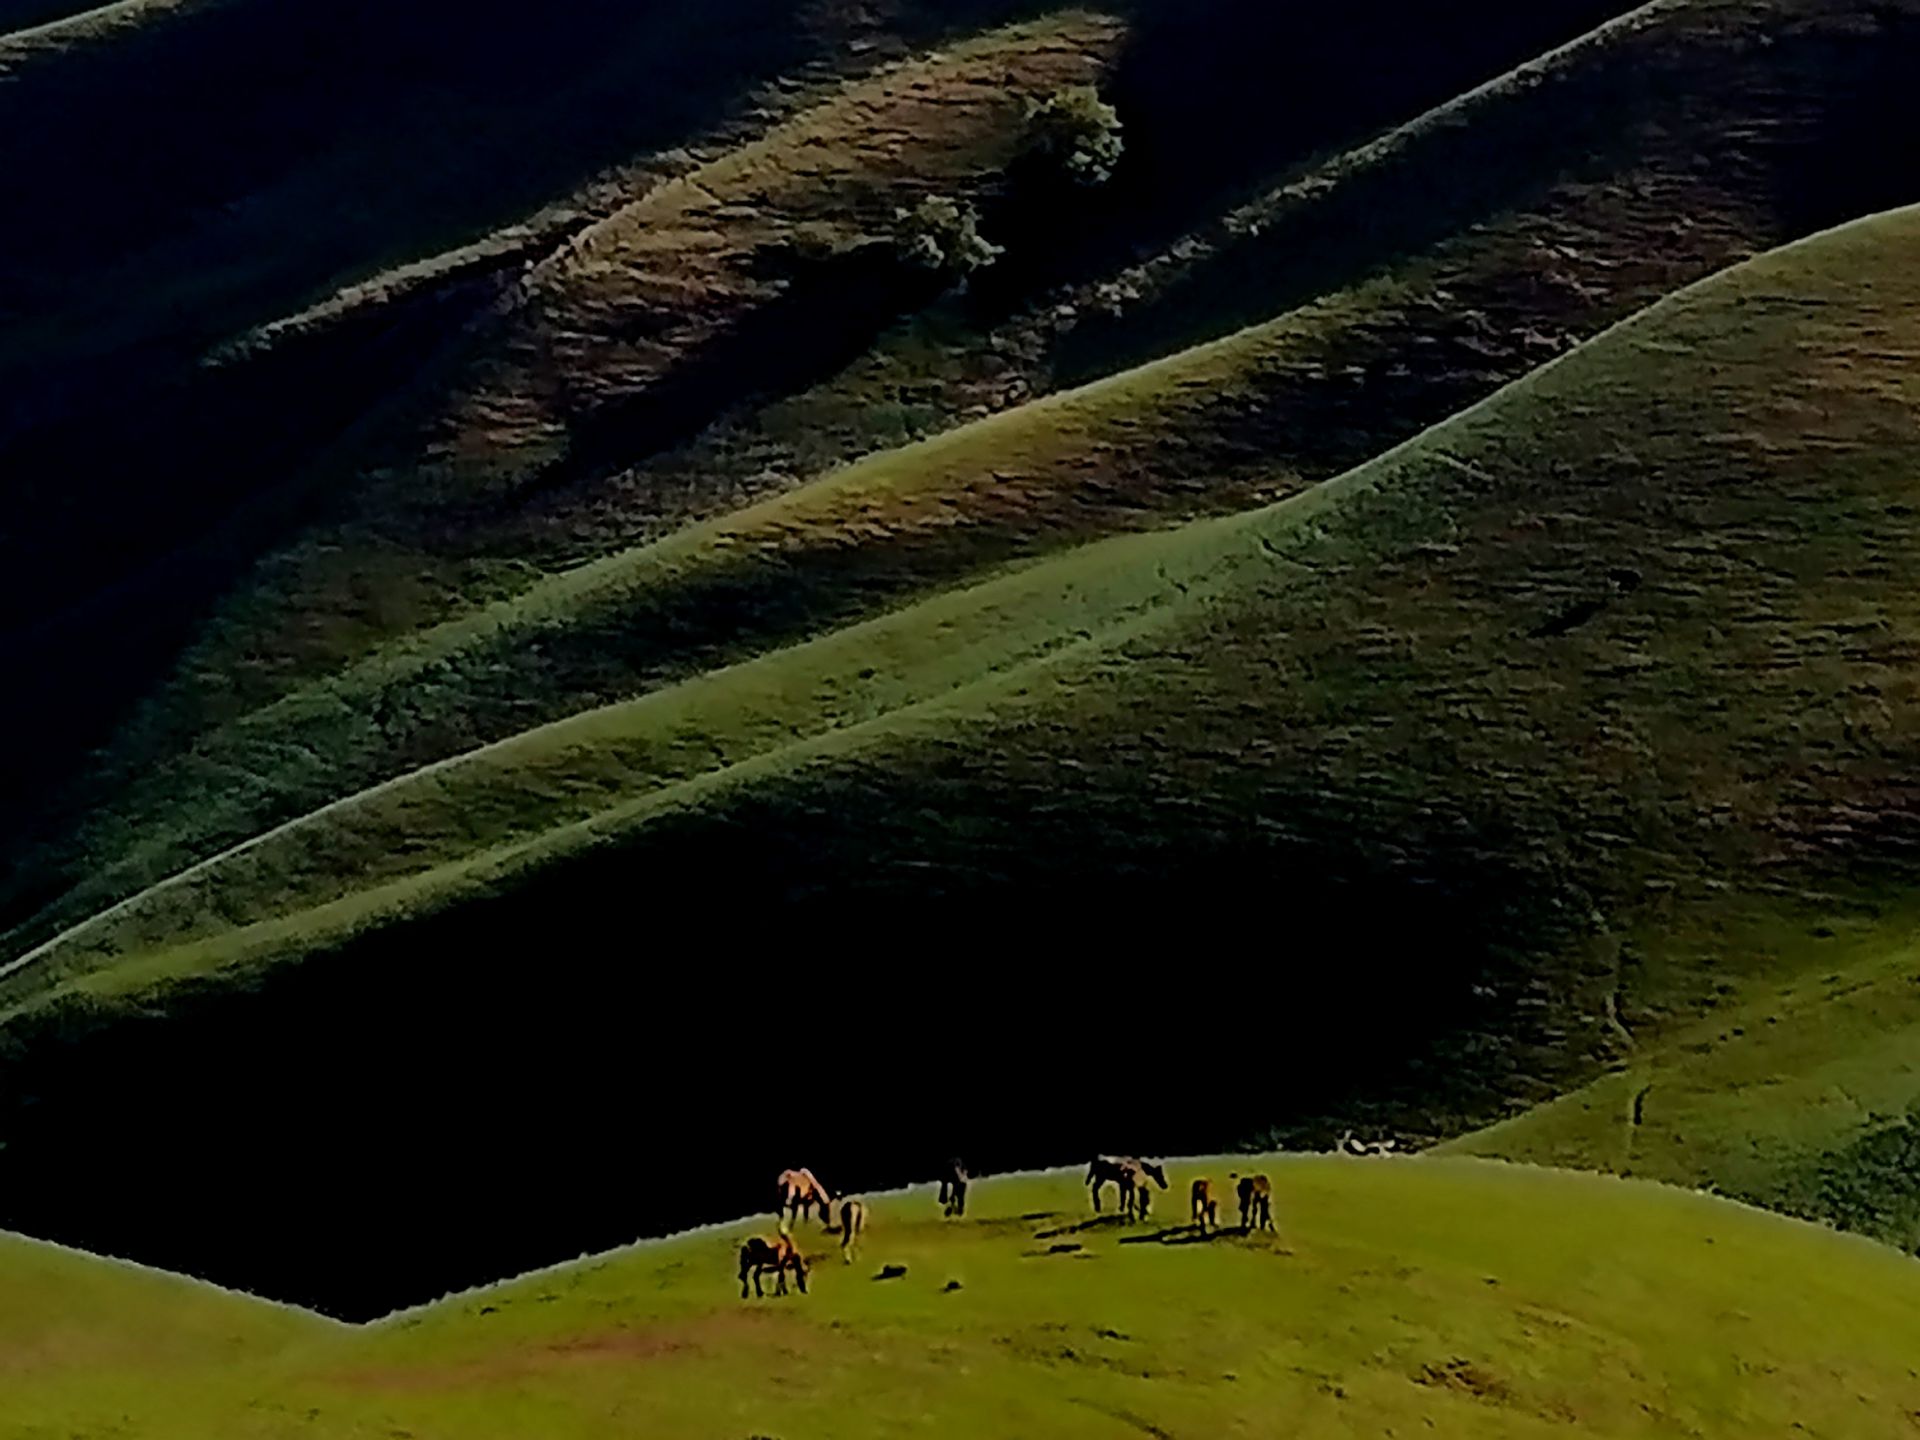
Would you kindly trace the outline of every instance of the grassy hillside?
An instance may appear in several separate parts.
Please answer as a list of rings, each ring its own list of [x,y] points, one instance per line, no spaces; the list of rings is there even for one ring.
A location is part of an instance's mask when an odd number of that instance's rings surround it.
[[[1615,1171],[1704,1188],[1875,1236],[1920,1255],[1920,973],[1911,918],[1902,923],[1857,928],[1842,934],[1822,925],[1821,963],[1803,978],[1771,990],[1626,1060],[1618,1071],[1570,1095],[1447,1145],[1447,1151]],[[1723,937],[1731,947],[1756,940],[1736,933]]]
[[[625,1436],[642,1415],[650,1435],[973,1433],[1077,1435],[1289,1432],[1328,1437],[1406,1433],[1479,1437],[1805,1434],[1877,1438],[1904,1434],[1920,1401],[1911,1367],[1920,1274],[1889,1252],[1700,1197],[1648,1186],[1465,1162],[1366,1163],[1274,1157],[1257,1162],[1275,1176],[1278,1234],[1193,1243],[1158,1227],[1089,1226],[1077,1171],[983,1182],[966,1221],[942,1221],[927,1190],[879,1196],[861,1263],[842,1267],[829,1237],[807,1232],[818,1262],[810,1295],[740,1302],[731,1273],[741,1225],[609,1253],[353,1329],[301,1330],[263,1306],[241,1316],[275,1352],[235,1358],[218,1386],[119,1369],[103,1394],[99,1374],[58,1351],[10,1382],[9,1416],[33,1433],[92,1435],[129,1423],[154,1440],[218,1433],[509,1435]],[[29,1336],[63,1324],[84,1291],[76,1284],[35,1314]],[[1174,1166],[1176,1187],[1203,1170],[1221,1180],[1244,1156]],[[0,1258],[8,1286],[32,1251],[11,1246]],[[1170,1226],[1179,1194],[1160,1196]]]
[[[36,669],[81,652],[94,662],[18,722],[35,759],[0,775],[29,799],[54,789],[191,646],[197,654],[163,709],[168,743],[193,714],[225,714],[224,685],[269,683],[286,672],[280,653],[332,655],[497,596],[602,545],[577,504],[562,525],[544,522],[550,489],[508,510],[430,517],[361,505],[336,460],[359,451],[367,422],[518,270],[655,185],[748,142],[846,78],[1041,7],[972,0],[786,5],[765,25],[757,0],[662,20],[587,0],[512,27],[461,23],[457,46],[431,40],[442,11],[417,7],[330,69],[335,52],[369,30],[351,8],[228,4],[118,6],[113,44],[63,44],[9,92],[20,102],[18,134],[134,102],[191,132],[106,152],[85,194],[71,194],[98,147],[75,135],[49,174],[38,151],[14,169],[22,208],[67,213],[100,245],[151,237],[182,217],[191,235],[129,256],[110,277],[85,245],[49,248],[60,282],[23,284],[22,379],[8,393],[34,425],[0,453],[13,495],[0,541],[0,666]],[[992,304],[1023,306],[1052,278],[1091,271],[1201,216],[1261,177],[1405,116],[1613,12],[1626,0],[1573,0],[1546,10],[1522,0],[1475,0],[1452,14],[1405,14],[1400,0],[1364,0],[1336,11],[1239,0],[1128,0],[1129,43],[1113,79],[1132,137],[1122,176],[1092,203],[1032,210],[1017,224],[994,220],[1013,245]],[[805,334],[740,348],[726,404],[755,407],[754,382],[796,383],[843,363],[861,316],[787,311]],[[729,463],[727,487],[641,487],[649,502],[604,492],[595,466],[562,488],[603,520],[695,501],[708,514],[782,468]],[[315,342],[279,348],[272,364],[200,370],[202,351],[259,329]],[[253,565],[303,535],[334,561],[290,598],[288,565]],[[233,123],[202,146],[195,108],[172,89],[225,96]],[[1285,98],[1246,123],[1250,101],[1273,69],[1286,77]],[[613,151],[616,169],[569,193],[575,162]],[[880,295],[864,270],[835,287],[864,313]],[[45,824],[56,834],[107,793],[92,786]],[[447,227],[436,206],[449,198],[496,219]],[[316,509],[361,520],[347,535],[312,535]],[[9,914],[41,897],[39,871],[0,899]],[[116,778],[167,758],[121,746]],[[363,215],[352,185],[396,187]],[[312,61],[296,78],[268,74],[286,52]],[[77,289],[76,308],[41,325],[32,317]],[[35,815],[23,802],[7,809],[8,843]],[[617,464],[649,432],[618,426]],[[151,198],[164,214],[143,229],[127,214]],[[539,192],[535,215],[518,208],[522,182]],[[521,106],[521,88],[535,71],[539,103]],[[841,423],[820,414],[821,439]]]
[[[1904,659],[1919,620],[1895,578],[1920,535],[1909,501],[1920,211],[1898,211],[1771,254],[1691,289],[1377,462],[1262,511],[1102,543],[725,670],[542,728],[355,796],[178,876],[74,930],[7,977],[12,1074],[34,1105],[9,1119],[15,1221],[77,1226],[98,1220],[64,1201],[73,1134],[147,1150],[105,1074],[151,1074],[150,1101],[199,1125],[164,1137],[222,1171],[212,1116],[305,1111],[339,1034],[357,1035],[355,1085],[412,1097],[495,1061],[488,1035],[512,1035],[513,1068],[469,1093],[477,1125],[497,1083],[526,1115],[610,1081],[614,1108],[678,1083],[670,1054],[632,1055],[618,1038],[633,1012],[760,1017],[762,972],[704,965],[714,946],[786,946],[791,935],[894,934],[941,966],[986,943],[1059,947],[1025,990],[957,984],[927,1014],[835,958],[785,983],[819,1053],[907,1057],[933,1033],[1031,1044],[1021,1076],[978,1074],[938,1112],[959,1125],[1132,1061],[1074,1038],[1140,1029],[1147,1055],[1167,1057],[1180,1024],[1213,1023],[1223,1056],[1257,1053],[1260,1078],[1192,1111],[1171,1092],[1141,1097],[1142,1124],[1225,1140],[1259,1122],[1296,1135],[1367,1113],[1415,1133],[1445,1133],[1583,1079],[1620,1054],[1623,1027],[1650,1043],[1733,992],[1786,979],[1809,958],[1711,945],[1715,925],[1757,906],[1841,916],[1896,909],[1908,886]],[[1169,964],[1203,932],[1216,958],[1191,981],[1157,964],[1141,990],[1097,980],[1106,945],[1158,946]],[[308,1140],[294,1125],[249,1150],[249,1167],[297,1166]],[[335,1184],[378,1171],[384,1130],[366,1125]],[[546,1118],[489,1140],[496,1155],[557,1143]],[[1002,1124],[1079,1147],[1074,1122],[1036,1112]],[[456,1236],[385,1231],[420,1266]],[[611,1195],[568,1205],[574,1227],[610,1224]],[[1285,998],[1221,1012],[1219,985]],[[821,1112],[805,1123],[844,1145],[853,1117]],[[906,1095],[873,1102],[898,1123],[919,1125]],[[408,1102],[394,1109],[390,1141],[414,1135]]]
[[[342,1328],[322,1317],[167,1275],[9,1235],[0,1240],[0,1347],[8,1391],[3,1424],[11,1437],[94,1436],[141,1432],[182,1406],[199,1406],[232,1418],[244,1415],[256,1397],[246,1372],[295,1344],[340,1333]]]
[[[897,334],[833,379],[587,487],[519,484],[523,503],[431,522],[468,551],[464,581],[394,537],[420,519],[333,537],[236,607],[125,745],[126,790],[100,795],[76,848],[86,879],[17,940],[23,946],[138,887],[362,785],[894,604],[1002,564],[1105,534],[1268,501],[1359,464],[1677,286],[1798,233],[1820,213],[1809,197],[1822,185],[1864,207],[1889,180],[1835,181],[1835,141],[1888,102],[1889,51],[1920,55],[1920,33],[1806,0],[1733,7],[1705,1],[1652,6],[1361,150],[1339,157],[1146,266],[1091,284],[984,333],[954,320]],[[950,434],[940,447],[886,451],[747,509],[727,507],[880,444],[1046,388],[1055,372],[1166,341],[1164,316],[1179,313],[1192,336],[1346,277],[1353,282],[1264,325]],[[514,594],[430,632],[393,642],[354,668],[235,721],[155,772],[155,735],[274,695],[288,669],[416,625],[466,586],[468,594],[505,584]],[[609,549],[602,559],[526,585],[474,560],[471,547],[515,557],[510,574]],[[1424,214],[1418,235],[1356,230],[1357,215]],[[1471,174],[1477,187],[1436,206],[1424,188],[1431,173]],[[410,495],[440,470],[404,472]],[[671,532],[719,507],[725,518]]]
[[[527,573],[524,560],[459,555],[457,536],[522,493],[550,488],[628,445],[644,449],[731,402],[725,388],[781,384],[782,366],[817,363],[803,343],[859,348],[885,320],[919,302],[931,282],[896,259],[894,213],[932,191],[986,191],[1001,179],[1022,145],[1025,100],[1095,78],[1122,34],[1111,18],[1072,11],[1044,24],[995,32],[832,90],[816,104],[680,176],[663,179],[541,258],[465,324],[458,344],[425,354],[342,443],[319,446],[300,485],[328,496],[308,535],[253,575],[242,603],[212,622],[181,683],[162,691],[147,729],[205,725],[375,637],[441,616],[465,598],[495,595]],[[455,553],[431,554],[406,542],[439,535]],[[135,736],[140,766],[158,757]]]

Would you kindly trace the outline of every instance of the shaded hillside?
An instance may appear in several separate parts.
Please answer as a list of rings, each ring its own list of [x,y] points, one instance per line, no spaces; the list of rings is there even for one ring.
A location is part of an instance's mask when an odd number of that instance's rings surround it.
[[[192,1223],[193,1196],[133,1213],[86,1205],[154,1145],[206,1183],[274,1184],[323,1147],[326,1179],[275,1190],[281,1205],[323,1208],[353,1254],[393,1256],[391,1274],[458,1274],[480,1241],[447,1224],[468,1145],[489,1154],[489,1186],[539,1223],[550,1254],[613,1223],[649,1223],[651,1202],[611,1189],[549,1195],[553,1159],[643,1098],[675,1091],[678,1053],[634,1053],[633,1030],[667,1016],[737,1017],[767,983],[760,964],[712,965],[711,953],[891,936],[954,979],[933,1014],[832,959],[783,982],[823,1052],[919,1064],[936,1094],[872,1098],[857,1117],[826,1106],[794,1122],[830,1155],[872,1125],[972,1134],[992,1114],[1003,1146],[1101,1142],[1033,1097],[1059,1093],[1125,1062],[1083,1038],[1138,1026],[1163,1051],[1181,1026],[1208,1023],[1222,1055],[1259,1055],[1261,1083],[1196,1111],[1175,1092],[1146,1092],[1135,1106],[1141,1138],[1221,1138],[1259,1124],[1323,1135],[1343,1115],[1441,1133],[1589,1075],[1616,1052],[1619,1016],[1652,1038],[1732,989],[1768,981],[1766,958],[1690,947],[1741,896],[1767,904],[1823,894],[1835,910],[1911,884],[1902,681],[1920,617],[1893,578],[1919,538],[1905,480],[1915,431],[1920,211],[1899,212],[1769,255],[1675,298],[1421,439],[1295,499],[1253,513],[1106,542],[619,706],[558,722],[340,803],[242,847],[74,930],[8,982],[23,1007],[6,1025],[24,1098],[5,1121],[8,1220],[52,1233],[120,1238],[216,1274],[268,1274],[295,1294],[339,1280],[332,1256],[243,1253]],[[384,1203],[350,1229],[334,1192],[407,1173],[411,1221]],[[943,1089],[941,1039],[960,1054],[1018,1043],[1029,1058],[1017,1076],[968,1060],[966,1086]],[[1058,947],[1016,982],[998,981],[967,958],[1007,947]],[[1143,982],[1102,983],[1108,946],[1165,947]],[[706,1111],[682,1105],[651,1123],[695,1154]],[[143,1098],[191,1126],[136,1121],[114,1076],[147,1076]],[[1217,933],[1215,973],[1201,983],[1180,958]],[[1664,948],[1629,968],[1621,937],[1646,933]],[[220,1157],[246,1133],[244,1183]]]
[[[1341,255],[1349,274],[1387,267],[1265,326],[1072,395],[955,433],[937,449],[882,454],[793,494],[546,581],[242,720],[118,800],[101,797],[82,851],[93,873],[33,933],[363,784],[860,615],[1006,562],[1097,535],[1270,500],[1361,462],[1673,288],[1794,234],[1810,219],[1805,193],[1830,179],[1833,137],[1890,102],[1888,47],[1920,58],[1920,35],[1810,0],[1735,7],[1703,1],[1656,6],[1367,149],[1335,159],[1282,195],[1237,215],[1224,234],[1183,243],[1156,264],[1072,293],[1067,302],[981,335],[962,326],[900,333],[829,382],[719,427],[688,446],[583,486],[541,486],[514,504],[435,519],[428,549],[544,562],[657,534],[739,497],[781,487],[911,427],[936,427],[1046,388],[1054,356],[1135,343],[1192,290],[1245,267],[1259,216],[1278,206],[1289,238],[1262,250],[1267,273],[1300,290],[1327,276],[1323,255]],[[396,520],[376,543],[357,530],[318,551],[269,608],[255,599],[194,659],[195,674],[148,711],[151,726],[203,720],[244,686],[261,686],[316,634],[346,645],[418,617],[397,578],[418,590],[425,559]],[[1356,214],[1429,214],[1425,176],[1457,169],[1488,181],[1428,219],[1459,229],[1408,255],[1351,230]],[[126,752],[150,764],[153,730]],[[1181,312],[1194,325],[1217,313],[1199,304]]]
[[[875,1195],[859,1264],[841,1265],[832,1236],[805,1225],[800,1241],[816,1258],[808,1294],[740,1301],[734,1288],[735,1250],[761,1219],[592,1256],[357,1327],[331,1326],[221,1296],[242,1345],[161,1325],[178,1357],[167,1371],[52,1343],[83,1311],[67,1290],[32,1284],[57,1261],[73,1293],[122,1287],[136,1305],[151,1277],[15,1244],[0,1250],[0,1325],[39,1348],[9,1387],[9,1416],[35,1433],[91,1435],[126,1425],[155,1440],[255,1431],[337,1437],[403,1433],[467,1440],[518,1432],[625,1438],[643,1413],[649,1435],[979,1433],[1106,1437],[1118,1432],[1260,1434],[1281,1414],[1304,1433],[1337,1439],[1413,1431],[1458,1440],[1784,1434],[1898,1436],[1920,1397],[1910,1365],[1920,1287],[1913,1265],[1883,1250],[1720,1202],[1648,1185],[1465,1162],[1364,1163],[1273,1155],[1174,1162],[1169,1209],[1191,1177],[1256,1164],[1273,1178],[1278,1232],[1186,1242],[1178,1215],[1144,1227],[1090,1222],[1078,1169],[976,1183],[967,1220],[942,1221],[929,1188]],[[183,1312],[216,1299],[175,1284]]]
[[[111,374],[212,343],[295,306],[349,271],[365,272],[515,218],[606,168],[714,125],[748,89],[883,28],[865,23],[860,7],[736,0],[701,6],[642,7],[574,0],[538,12],[425,1],[401,9],[368,3],[131,0],[0,40],[0,133],[14,137],[4,152],[16,196],[35,210],[35,225],[9,227],[0,261],[12,323],[0,354],[9,400],[0,435],[86,396],[67,392],[104,378],[78,363],[116,356]],[[990,22],[994,6],[947,0],[908,24]],[[42,143],[55,123],[60,144]]]
[[[687,9],[565,0],[557,7],[381,6],[130,0],[0,41],[0,144],[17,205],[35,220],[0,237],[0,459],[11,501],[0,529],[0,655],[31,668],[78,647],[100,658],[28,732],[53,764],[75,737],[94,744],[261,544],[306,518],[312,489],[296,482],[319,451],[396,390],[487,293],[451,284],[394,315],[374,315],[355,345],[241,376],[206,377],[196,367],[206,351],[323,298],[338,286],[534,219],[540,249],[686,164],[678,149],[761,124],[794,99],[947,34],[1005,17],[1017,7],[957,0],[884,7],[735,0]]]
[[[83,422],[44,438],[5,461],[66,518],[20,525],[37,543],[5,572],[36,609],[56,611],[6,651],[9,664],[39,669],[54,655],[84,650],[98,661],[28,717],[37,763],[14,783],[41,786],[60,773],[60,751],[103,734],[116,705],[137,694],[255,550],[309,521],[313,496],[332,497],[363,436],[328,454],[330,437],[407,380],[451,327],[498,294],[499,267],[537,257],[555,236],[540,229],[485,247],[442,286],[409,284],[405,304],[365,306],[345,338],[224,377],[131,417],[119,403],[111,426]],[[160,760],[184,714],[225,714],[226,698],[197,692],[203,682],[269,685],[288,659],[309,665],[523,585],[536,575],[619,544],[637,523],[656,533],[689,514],[705,514],[898,438],[885,417],[921,412],[919,402],[855,393],[849,406],[769,419],[757,457],[730,446],[719,467],[724,484],[633,483],[624,472],[719,401],[754,410],[753,389],[811,380],[866,343],[862,314],[885,311],[890,280],[864,263],[828,273],[832,294],[864,297],[854,313],[791,306],[696,375],[678,374],[647,408],[668,427],[632,416],[597,430],[569,470],[508,506],[398,516],[377,498],[335,504],[347,516],[253,576],[207,627],[161,707],[159,749],[150,708],[119,756],[137,772]],[[1084,272],[1210,210],[1217,196],[1481,78],[1619,6],[1593,2],[1544,12],[1506,0],[1476,0],[1473,24],[1398,16],[1398,0],[1370,0],[1331,19],[1314,10],[1248,5],[1144,5],[1111,88],[1126,110],[1131,157],[1112,187],[1062,204],[999,207],[993,222],[1010,255],[978,297],[985,318],[1021,304],[1050,277]],[[1214,82],[1221,54],[1267,59],[1288,78],[1285,103],[1257,128],[1236,122],[1246,92]],[[84,571],[34,558],[59,555],[47,526],[72,523],[93,560]],[[136,493],[95,505],[73,477],[143,476]],[[705,442],[676,452],[668,472],[701,472]],[[890,392],[940,380],[882,369]],[[971,405],[980,388],[940,396],[935,414]],[[1327,79],[1341,63],[1361,78],[1335,86]],[[1206,165],[1175,162],[1186,149],[1204,150]],[[967,18],[929,5],[927,14],[957,25]],[[967,352],[987,353],[972,321]],[[811,435],[798,457],[782,436]],[[78,804],[99,805],[106,793],[89,787]],[[628,528],[625,536],[604,534],[609,518]]]
[[[396,391],[373,397],[374,413],[339,442],[298,458],[329,522],[253,576],[245,608],[209,626],[212,647],[246,649],[250,663],[193,665],[191,716],[167,709],[160,725],[204,725],[269,693],[282,675],[313,667],[382,633],[441,615],[467,594],[494,595],[526,572],[524,561],[421,554],[399,542],[434,534],[453,546],[464,527],[620,445],[685,430],[727,402],[727,387],[779,383],[784,367],[820,363],[795,341],[858,351],[879,326],[922,297],[931,282],[897,260],[894,212],[937,188],[991,189],[1020,149],[1025,99],[1095,77],[1121,32],[1106,18],[1074,14],[1057,23],[994,33],[830,91],[819,103],[679,177],[664,178],[534,263],[480,271],[480,313],[459,319],[460,342],[447,347],[429,317],[424,344],[387,329],[370,357],[341,356],[335,334],[312,340]],[[258,402],[316,367],[298,337],[215,380]]]
[[[0,661],[32,667],[79,648],[100,661],[32,719],[41,765],[11,783],[46,785],[74,748],[97,742],[259,551],[310,519],[305,504],[337,487],[296,462],[402,381],[461,309],[485,303],[487,288],[458,286],[398,311],[404,343],[358,346],[233,384],[180,374],[202,351],[353,281],[544,205],[552,212],[527,257],[683,164],[681,149],[764,126],[832,77],[870,70],[903,51],[1040,8],[1010,0],[927,0],[880,6],[831,0],[785,7],[767,24],[750,0],[659,18],[582,0],[553,11],[460,24],[458,44],[434,45],[435,6],[367,26],[353,7],[168,5],[138,0],[13,47],[18,134],[47,123],[42,111],[114,115],[121,98],[150,104],[164,119],[108,153],[77,131],[58,168],[25,155],[16,183],[26,206],[60,206],[78,229],[113,206],[81,246],[36,249],[16,350],[25,372],[10,392],[31,431],[0,451],[14,497],[0,549]],[[1033,285],[1209,212],[1215,194],[1428,104],[1617,9],[1625,0],[1584,0],[1547,11],[1515,0],[1477,0],[1453,17],[1402,16],[1403,0],[1363,0],[1330,24],[1316,9],[1234,1],[1205,8],[1148,0],[1117,7],[1143,21],[1123,85],[1137,157],[1105,203],[1027,219],[996,304],[1022,304]],[[1235,91],[1215,84],[1223,55],[1272,58],[1292,99],[1262,127],[1233,126]],[[194,129],[200,110],[169,89],[226,96],[225,120],[211,136]],[[380,594],[397,584],[391,571],[354,554],[356,590]],[[1158,163],[1205,134],[1210,165]],[[568,195],[569,176],[612,164],[611,182]],[[152,202],[154,228],[128,227],[119,209]],[[823,367],[834,349],[801,345],[793,359]],[[289,79],[274,69],[290,53],[312,66]],[[1323,77],[1352,60],[1353,82],[1333,87]],[[135,246],[103,269],[97,246]],[[325,592],[302,599],[327,611],[339,601]],[[714,35],[752,35],[715,50]],[[84,546],[85,567],[58,558]]]

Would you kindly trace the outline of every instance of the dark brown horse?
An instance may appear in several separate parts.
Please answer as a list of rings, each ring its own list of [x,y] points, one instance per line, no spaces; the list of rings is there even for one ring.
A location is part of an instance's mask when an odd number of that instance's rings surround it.
[[[749,1282],[756,1297],[764,1297],[761,1282],[762,1275],[772,1269],[776,1274],[776,1295],[787,1294],[787,1272],[792,1269],[801,1293],[807,1293],[807,1267],[805,1259],[789,1235],[783,1232],[773,1237],[752,1237],[743,1244],[739,1253],[739,1276],[741,1283],[741,1298],[747,1298]]]
[[[938,1198],[945,1215],[950,1217],[963,1216],[970,1177],[961,1160],[956,1158],[950,1161],[947,1169],[941,1178]]]
[[[1239,1177],[1237,1187],[1240,1228],[1244,1234],[1255,1228],[1270,1232],[1275,1229],[1272,1214],[1272,1189],[1269,1177],[1263,1174]]]

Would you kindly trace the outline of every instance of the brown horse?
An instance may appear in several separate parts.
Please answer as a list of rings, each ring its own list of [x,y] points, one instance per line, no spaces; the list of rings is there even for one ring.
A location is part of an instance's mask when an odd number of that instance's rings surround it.
[[[1272,1189],[1269,1177],[1263,1174],[1238,1178],[1237,1194],[1241,1232],[1247,1233],[1256,1228],[1270,1232],[1274,1230],[1272,1214]]]
[[[816,1204],[819,1208],[822,1227],[830,1226],[832,1218],[831,1199],[828,1192],[809,1169],[790,1169],[780,1173],[778,1180],[778,1200],[775,1213],[788,1225],[796,1224],[803,1214],[810,1215]]]
[[[764,1297],[761,1276],[769,1270],[776,1272],[776,1295],[787,1294],[787,1271],[793,1270],[801,1294],[807,1293],[807,1265],[804,1257],[789,1235],[784,1230],[775,1237],[752,1237],[743,1244],[739,1253],[739,1276],[741,1283],[741,1299],[747,1298],[750,1278],[754,1296]]]
[[[840,1214],[840,1246],[843,1262],[851,1264],[865,1231],[868,1213],[865,1203],[857,1198],[849,1198],[842,1202]]]
[[[1190,1191],[1192,1220],[1204,1233],[1208,1228],[1218,1228],[1218,1198],[1214,1195],[1211,1178],[1198,1178],[1191,1183]]]

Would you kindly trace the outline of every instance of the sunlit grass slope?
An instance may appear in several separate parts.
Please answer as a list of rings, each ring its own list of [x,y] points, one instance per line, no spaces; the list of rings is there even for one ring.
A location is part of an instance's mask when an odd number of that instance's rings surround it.
[[[1890,1251],[1710,1199],[1647,1185],[1465,1161],[1366,1162],[1245,1156],[1173,1165],[1174,1191],[1159,1197],[1169,1227],[1188,1178],[1256,1164],[1274,1177],[1278,1234],[1155,1244],[1158,1226],[1089,1225],[1078,1171],[981,1182],[966,1221],[943,1221],[928,1190],[878,1196],[860,1263],[841,1266],[829,1237],[807,1228],[816,1263],[810,1295],[741,1302],[732,1271],[742,1224],[605,1254],[351,1330],[302,1330],[264,1307],[235,1316],[253,1344],[235,1344],[219,1383],[145,1371],[130,1357],[39,1352],[38,1363],[9,1377],[8,1416],[30,1433],[95,1434],[124,1424],[143,1436],[428,1434],[463,1440],[516,1436],[783,1435],[1165,1434],[1498,1437],[1744,1437],[1788,1433],[1885,1440],[1907,1433],[1920,1396],[1911,1361],[1920,1333],[1920,1270]],[[72,1327],[91,1277],[76,1264],[74,1280],[37,1289],[41,1307],[12,1326],[28,1346]],[[0,1252],[10,1289],[22,1251]]]
[[[259,1396],[246,1371],[291,1345],[339,1331],[334,1321],[166,1274],[7,1235],[0,1237],[0,1370],[7,1394],[0,1404],[0,1432],[10,1437],[137,1435],[183,1406],[200,1406],[238,1421]]]
[[[1821,966],[1641,1053],[1628,1053],[1617,1072],[1556,1101],[1448,1145],[1447,1150],[1542,1163],[1597,1168],[1706,1188],[1879,1237],[1909,1252],[1920,1253],[1920,1197],[1913,1184],[1920,1157],[1920,951],[1910,922],[1828,935]],[[1721,937],[1732,948],[1749,939],[1737,932]]]

